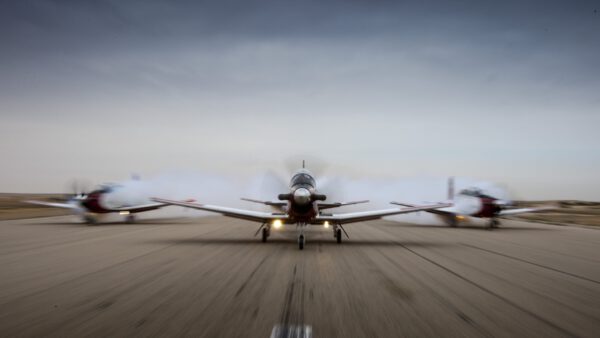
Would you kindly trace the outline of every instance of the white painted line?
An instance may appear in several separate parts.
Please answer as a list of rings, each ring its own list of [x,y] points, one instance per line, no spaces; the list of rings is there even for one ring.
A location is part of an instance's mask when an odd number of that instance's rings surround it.
[[[309,325],[291,325],[287,326],[283,325],[275,325],[272,330],[270,338],[312,338],[312,327]]]

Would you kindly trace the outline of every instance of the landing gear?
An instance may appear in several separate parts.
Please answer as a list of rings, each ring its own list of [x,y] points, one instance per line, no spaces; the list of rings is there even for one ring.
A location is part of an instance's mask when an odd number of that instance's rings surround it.
[[[130,214],[126,216],[125,220],[127,224],[131,224],[135,223],[135,216]]]
[[[305,236],[302,234],[300,234],[298,238],[298,241],[299,249],[302,250],[304,249],[305,241]]]
[[[450,218],[449,223],[450,227],[457,227],[458,220],[454,216]]]
[[[342,230],[338,228],[335,231],[335,235],[334,235],[338,244],[341,244],[342,242]]]
[[[488,229],[490,229],[497,228],[500,224],[500,222],[494,218],[491,218],[488,225]]]
[[[96,218],[90,215],[87,215],[83,217],[83,220],[86,224],[91,225],[95,225],[97,222]]]
[[[263,227],[262,230],[262,243],[267,242],[267,240],[270,235],[270,229],[267,227]]]

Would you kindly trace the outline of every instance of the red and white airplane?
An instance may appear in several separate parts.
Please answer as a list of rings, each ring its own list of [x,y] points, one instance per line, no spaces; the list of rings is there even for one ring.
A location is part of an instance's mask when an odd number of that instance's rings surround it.
[[[88,193],[81,192],[75,194],[64,203],[29,200],[24,202],[32,204],[61,208],[66,209],[70,209],[75,215],[80,216],[85,223],[94,224],[104,215],[112,213],[118,213],[125,217],[125,222],[130,223],[136,222],[134,214],[147,211],[154,210],[167,206],[167,204],[153,202],[148,198],[136,192],[128,191],[128,185],[124,184],[104,184],[99,188]]]
[[[460,221],[464,221],[469,217],[482,218],[489,219],[488,228],[496,228],[500,223],[497,218],[499,217],[555,209],[550,206],[531,208],[513,208],[511,202],[493,197],[485,194],[479,189],[475,188],[461,190],[455,197],[454,190],[454,177],[448,179],[448,200],[444,202],[452,205],[448,207],[424,211],[434,214],[440,217],[444,222],[453,227],[457,226]],[[391,204],[409,207],[420,207],[418,205],[400,202],[391,202]]]

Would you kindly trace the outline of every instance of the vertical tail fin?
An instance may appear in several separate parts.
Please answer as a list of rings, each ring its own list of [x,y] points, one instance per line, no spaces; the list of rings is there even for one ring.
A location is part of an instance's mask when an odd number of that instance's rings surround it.
[[[455,191],[454,176],[453,178],[452,176],[448,178],[447,197],[447,198],[449,201],[453,201],[454,199],[454,189]]]

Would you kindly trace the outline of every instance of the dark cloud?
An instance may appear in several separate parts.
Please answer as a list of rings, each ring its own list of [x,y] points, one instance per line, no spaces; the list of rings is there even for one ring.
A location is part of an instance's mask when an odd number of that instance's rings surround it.
[[[169,1],[165,0],[141,1],[48,1],[24,0],[16,2],[4,2],[1,9],[2,40],[16,44],[24,39],[32,45],[41,44],[42,49],[52,47],[44,42],[65,43],[67,48],[91,48],[95,45],[121,47],[129,41],[134,46],[139,43],[161,43],[163,39],[190,41],[217,38],[236,40],[250,38],[277,38],[354,39],[364,37],[405,38],[400,40],[439,38],[473,39],[477,41],[496,41],[512,34],[533,35],[541,45],[546,40],[568,38],[575,43],[581,43],[580,48],[585,48],[585,39],[597,39],[598,18],[593,12],[595,2],[547,1],[505,2],[489,1],[424,1],[411,3],[398,1],[248,1],[233,0],[217,1]]]
[[[597,176],[599,136],[597,132],[600,83],[600,18],[598,1],[355,1],[329,0],[293,1],[280,0],[258,1],[89,0],[56,1],[0,1],[0,135],[6,161],[0,176],[14,187],[45,168],[49,181],[55,173],[70,176],[75,168],[92,172],[111,163],[111,173],[126,172],[140,165],[159,171],[166,159],[175,166],[197,166],[207,162],[216,166],[243,168],[239,154],[267,163],[295,151],[323,156],[357,168],[399,174],[433,168],[442,173],[503,175],[514,170],[513,180],[543,191],[559,170],[561,177],[576,178],[581,183]],[[301,130],[301,139],[289,138],[290,128],[297,128],[298,121],[310,123]],[[561,181],[552,185],[557,194],[570,183]],[[597,196],[598,186],[589,185],[586,194]],[[121,149],[136,149],[135,156]],[[543,166],[545,178],[537,177]]]

